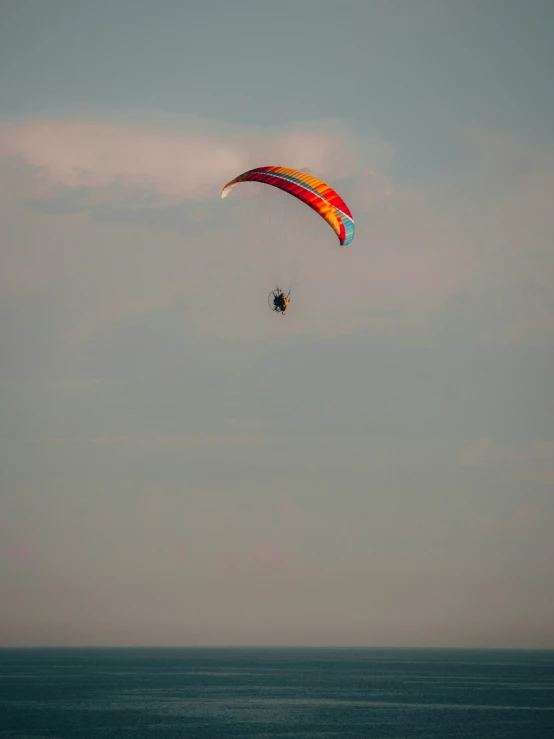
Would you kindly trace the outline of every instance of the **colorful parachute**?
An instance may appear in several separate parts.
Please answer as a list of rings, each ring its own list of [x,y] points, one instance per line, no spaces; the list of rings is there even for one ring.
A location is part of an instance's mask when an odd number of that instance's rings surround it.
[[[240,175],[228,183],[222,190],[221,197],[225,198],[231,189],[240,182],[258,181],[273,186],[289,193],[308,205],[320,215],[328,223],[338,236],[340,244],[345,246],[351,243],[354,237],[355,227],[351,212],[346,204],[338,194],[325,183],[306,173],[297,170],[276,166],[265,166],[252,169]]]

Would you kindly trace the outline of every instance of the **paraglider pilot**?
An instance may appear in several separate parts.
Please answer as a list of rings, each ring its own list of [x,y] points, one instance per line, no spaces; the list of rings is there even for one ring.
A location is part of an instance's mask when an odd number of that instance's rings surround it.
[[[282,315],[285,315],[286,310],[289,303],[290,302],[283,292],[278,292],[274,298],[274,303],[276,310],[282,313]]]

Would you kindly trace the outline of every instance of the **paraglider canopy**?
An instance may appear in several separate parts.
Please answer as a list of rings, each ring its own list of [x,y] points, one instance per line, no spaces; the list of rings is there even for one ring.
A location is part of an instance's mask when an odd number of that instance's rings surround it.
[[[302,171],[276,166],[264,166],[249,170],[229,182],[222,190],[221,197],[225,198],[233,187],[242,182],[261,182],[272,186],[289,193],[305,203],[320,215],[331,227],[335,231],[341,245],[345,246],[351,243],[354,237],[355,229],[354,221],[349,208],[342,198],[329,185]]]

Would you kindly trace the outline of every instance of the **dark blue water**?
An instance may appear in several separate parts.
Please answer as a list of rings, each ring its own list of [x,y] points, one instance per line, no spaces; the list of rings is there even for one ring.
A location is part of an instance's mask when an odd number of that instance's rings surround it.
[[[554,739],[554,652],[374,649],[321,649],[64,649],[0,650],[0,738],[5,739],[92,739],[259,738],[313,739],[326,737],[388,739],[434,738],[497,739]]]

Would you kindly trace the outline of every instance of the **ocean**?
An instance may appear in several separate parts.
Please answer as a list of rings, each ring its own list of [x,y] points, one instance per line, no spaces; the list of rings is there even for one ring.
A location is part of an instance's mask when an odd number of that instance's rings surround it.
[[[240,737],[246,739],[331,739],[424,739],[554,739],[554,651],[325,648],[191,648],[49,649],[0,649],[0,738],[7,739],[218,739]]]

